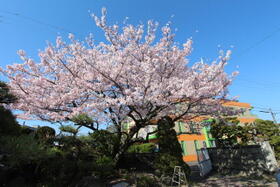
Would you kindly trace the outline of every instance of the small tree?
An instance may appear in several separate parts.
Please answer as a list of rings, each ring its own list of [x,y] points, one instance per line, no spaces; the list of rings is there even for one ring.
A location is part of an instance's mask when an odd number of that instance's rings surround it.
[[[0,81],[0,134],[5,135],[18,135],[20,132],[20,127],[16,120],[16,119],[10,110],[4,107],[5,104],[10,104],[15,102],[16,101],[16,97],[12,94],[11,93],[9,88],[7,84],[3,82]]]
[[[255,139],[256,137],[260,140],[264,140],[269,141],[269,142],[274,148],[275,154],[277,159],[279,160],[280,158],[280,131],[279,124],[275,124],[274,122],[269,120],[265,120],[257,119],[253,125],[252,129],[253,128],[255,132]]]
[[[192,66],[188,65],[187,57],[192,50],[192,41],[188,40],[180,47],[174,41],[174,36],[168,24],[162,27],[162,37],[156,40],[157,23],[149,21],[145,32],[144,25],[135,26],[127,24],[120,30],[118,25],[109,26],[106,22],[106,10],[102,9],[102,17],[93,16],[97,26],[103,30],[107,41],[95,44],[92,37],[87,38],[86,43],[75,40],[73,35],[69,34],[70,43],[63,42],[60,36],[56,39],[56,45],[48,45],[46,49],[38,54],[41,60],[37,63],[26,55],[22,49],[18,53],[25,63],[7,66],[7,70],[1,70],[10,80],[9,84],[13,94],[18,97],[18,102],[11,106],[24,112],[17,117],[32,119],[32,118],[56,122],[68,121],[81,114],[85,114],[91,118],[90,124],[79,124],[96,131],[98,124],[115,125],[120,143],[119,150],[115,156],[116,160],[133,142],[134,135],[142,128],[150,124],[150,120],[156,120],[167,115],[173,115],[173,122],[183,117],[188,119],[201,115],[227,114],[229,111],[222,107],[219,101],[227,95],[227,88],[230,84],[234,75],[227,75],[224,70],[230,55],[230,51],[223,54],[215,61],[210,64],[206,64],[202,60]],[[121,126],[125,119],[135,125],[130,128],[128,133],[123,132]],[[186,102],[179,110],[175,109],[182,101]]]
[[[72,126],[68,125],[61,125],[59,129],[63,132],[68,133],[74,136],[75,137],[78,133],[79,131],[80,130]]]
[[[183,160],[182,153],[182,149],[179,142],[178,141],[176,132],[174,129],[175,124],[171,118],[169,117],[165,117],[160,120],[159,119],[158,126],[159,130],[157,134],[158,135],[159,143],[158,141],[159,147],[159,151],[160,155],[156,159],[156,167],[164,174],[172,174],[173,171],[175,166],[181,166],[188,177],[189,175],[190,170],[188,166]]]
[[[264,140],[270,140],[272,136],[279,136],[280,134],[280,130],[279,125],[274,123],[275,122],[268,120],[264,120],[258,119],[254,122],[253,126],[255,130],[256,135]]]
[[[50,144],[54,141],[55,135],[55,130],[53,128],[46,126],[42,126],[44,127],[39,127],[36,131],[35,136],[39,141],[40,142],[46,144]]]
[[[239,122],[237,118],[219,118],[221,119],[216,119],[212,121],[211,128],[211,133],[216,140],[217,146],[222,147],[233,147],[239,145],[245,145],[249,143],[249,141],[253,141],[253,137],[254,130],[253,132],[252,126],[246,124],[246,125],[242,126],[238,125]]]
[[[10,92],[10,89],[7,84],[1,81],[0,82],[0,104],[7,104],[14,103],[16,101],[16,97]]]
[[[181,159],[182,157],[182,150],[179,142],[178,141],[176,131],[174,130],[175,124],[171,118],[169,117],[165,117],[161,119],[160,119],[158,123],[158,127],[159,131],[158,130],[157,135],[159,140],[158,145],[159,143],[159,152],[162,153],[167,153]]]

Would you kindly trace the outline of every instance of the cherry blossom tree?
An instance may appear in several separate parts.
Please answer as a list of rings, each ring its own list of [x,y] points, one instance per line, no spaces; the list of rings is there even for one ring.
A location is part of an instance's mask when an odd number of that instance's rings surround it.
[[[22,111],[18,118],[44,120],[54,122],[64,122],[72,119],[79,115],[86,115],[89,122],[79,124],[96,131],[99,124],[114,125],[121,139],[120,149],[116,156],[117,158],[133,141],[133,136],[142,128],[150,124],[151,120],[156,120],[167,115],[172,116],[174,121],[184,118],[191,118],[199,115],[228,114],[229,110],[225,110],[219,101],[229,93],[227,89],[236,73],[229,75],[223,71],[230,55],[230,51],[220,55],[217,60],[209,64],[200,61],[189,66],[187,56],[192,52],[192,40],[188,40],[181,46],[174,42],[174,36],[168,24],[161,28],[162,37],[156,37],[158,23],[149,21],[146,26],[141,24],[136,26],[127,24],[121,28],[117,25],[107,25],[106,20],[106,10],[102,9],[102,17],[93,16],[97,26],[103,30],[106,38],[106,42],[95,43],[91,35],[84,42],[76,40],[72,34],[69,35],[69,42],[64,42],[61,37],[57,38],[55,45],[49,44],[45,49],[39,53],[40,61],[36,62],[21,50],[17,52],[24,63],[10,65],[5,69],[0,69],[9,79],[9,84],[11,91],[19,100],[10,107]],[[134,123],[129,132],[122,132],[121,125],[125,120]],[[183,105],[178,105],[183,102]]]

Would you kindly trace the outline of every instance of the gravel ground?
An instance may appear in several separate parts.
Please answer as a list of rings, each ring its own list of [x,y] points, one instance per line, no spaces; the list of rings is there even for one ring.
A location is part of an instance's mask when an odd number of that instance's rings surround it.
[[[260,178],[256,178],[240,176],[236,175],[226,176],[217,175],[213,175],[199,182],[197,182],[191,185],[193,187],[253,187],[257,186],[266,187],[276,187],[278,186],[274,177],[272,176],[267,176]]]

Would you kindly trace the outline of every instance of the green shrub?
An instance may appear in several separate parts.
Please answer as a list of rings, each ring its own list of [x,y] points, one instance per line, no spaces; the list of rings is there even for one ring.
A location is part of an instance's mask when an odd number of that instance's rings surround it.
[[[156,158],[155,163],[155,168],[157,168],[160,172],[162,174],[168,175],[172,175],[174,170],[174,167],[177,166],[181,166],[181,167],[185,173],[187,177],[188,177],[190,173],[190,169],[188,165],[181,159],[179,159],[175,156],[173,156],[168,153],[162,153]]]
[[[18,136],[9,136],[1,137],[0,142],[1,142],[1,146],[4,151],[8,153],[8,161],[9,165],[14,166],[19,166],[22,164],[27,163],[31,163],[48,157],[53,155],[55,153],[51,151],[53,150],[47,150],[32,136],[26,135],[22,135]]]
[[[78,132],[78,129],[77,129],[72,126],[68,125],[64,125],[59,128],[59,129],[64,132],[69,133],[74,136],[76,136]]]
[[[30,128],[26,126],[21,126],[20,134],[25,135],[30,135],[35,132],[35,131]]]
[[[91,119],[87,114],[84,113],[82,114],[77,115],[72,118],[71,117],[71,121],[75,123],[75,125],[83,126],[87,126],[93,123],[92,117]]]
[[[159,185],[157,181],[156,182],[155,178],[148,176],[142,176],[138,178],[137,179],[137,187],[159,187],[162,185]]]
[[[35,136],[39,141],[40,142],[46,144],[52,144],[55,136],[55,130],[53,128],[46,126],[42,126],[44,127],[40,127],[36,130],[35,135]]]
[[[19,135],[21,130],[20,126],[17,122],[16,119],[10,110],[6,109],[2,106],[0,104],[0,135]]]
[[[174,128],[175,124],[171,118],[167,116],[168,117],[164,117],[158,121],[158,128],[159,130],[157,134],[158,136],[159,152],[162,153],[168,153],[173,156],[177,157],[178,159],[182,159],[182,149],[180,144],[177,138],[177,136],[176,131],[172,128]]]
[[[14,178],[22,178],[22,186],[35,186],[38,182],[43,181],[47,181],[54,179],[51,179],[57,177],[53,175],[54,167],[50,166],[57,166],[61,167],[60,163],[61,159],[52,159],[58,157],[55,155],[59,155],[59,152],[55,149],[47,147],[39,143],[37,139],[30,135],[22,135],[18,136],[5,136],[0,138],[1,149],[5,153],[6,157],[1,162],[7,168],[11,171],[6,173],[5,181],[4,186],[13,186]],[[50,171],[49,175],[45,175],[46,171]]]
[[[257,119],[259,120],[256,120],[253,128],[254,128],[259,139],[268,140],[271,145],[273,146],[276,158],[278,159],[276,160],[280,160],[280,133],[279,124],[276,124],[271,121],[267,120],[263,120]]]
[[[1,81],[0,82],[0,104],[6,104],[13,103],[18,99],[15,96],[10,93],[10,90],[7,84]]]
[[[136,144],[129,147],[127,151],[129,153],[149,153],[154,152],[155,148],[156,150],[156,145],[153,143],[145,143],[143,144]]]
[[[237,146],[246,145],[251,141],[253,140],[253,136],[252,133],[253,131],[251,126],[249,125],[240,126],[238,125],[239,121],[235,118],[225,118],[223,119],[216,119],[212,122],[211,127],[211,132],[212,136],[216,139],[217,146],[220,147],[232,147]]]
[[[98,158],[97,159],[94,164],[95,166],[94,170],[94,174],[102,179],[111,177],[114,173],[115,164],[116,164],[112,158],[106,156],[102,156]]]
[[[97,152],[101,155],[107,156],[108,157],[112,157],[118,149],[118,143],[119,143],[118,139],[116,135],[105,130],[99,130],[92,133],[88,136],[90,137],[89,141]]]
[[[57,146],[54,144],[49,144],[46,140],[50,139],[55,135],[53,130],[48,127],[40,127],[36,133],[35,136],[26,134],[24,134],[17,136],[1,136],[0,138],[1,150],[8,154],[5,160],[1,163],[15,171],[13,175],[8,178],[5,183],[6,186],[10,184],[12,180],[18,177],[22,177],[22,186],[36,186],[36,184],[43,186],[75,186],[83,177],[95,175],[101,179],[105,179],[114,175],[115,169],[115,163],[111,156],[114,146],[110,143],[115,141],[111,138],[113,134],[103,131],[90,135],[86,137],[78,138],[74,136],[61,136],[56,138]]]
[[[190,169],[188,165],[183,161],[182,154],[182,149],[178,141],[176,133],[174,129],[173,128],[175,124],[174,123],[170,117],[163,117],[163,118],[159,120],[158,124],[159,132],[158,130],[159,144],[159,156],[156,158],[155,163],[155,168],[159,170],[161,174],[170,175],[172,175],[175,166],[181,166],[185,173],[187,178],[189,178],[188,177],[190,173]]]
[[[4,107],[2,104],[8,104],[12,103],[16,101],[16,97],[10,93],[9,88],[5,82],[0,81],[0,136],[5,135],[19,135],[20,131],[20,127],[11,111],[5,108]]]

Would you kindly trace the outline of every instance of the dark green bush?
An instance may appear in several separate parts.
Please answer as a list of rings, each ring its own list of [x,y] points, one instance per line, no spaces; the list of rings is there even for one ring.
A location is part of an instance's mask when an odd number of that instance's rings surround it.
[[[267,120],[263,120],[257,119],[255,122],[255,123],[252,128],[253,128],[256,133],[256,136],[260,139],[269,141],[269,143],[273,146],[276,158],[278,159],[276,160],[280,160],[280,133],[279,124],[276,124],[272,121]]]
[[[68,125],[64,125],[59,128],[59,129],[63,132],[69,133],[74,136],[76,136],[78,132],[78,129],[77,129],[72,126]]]
[[[0,104],[5,104],[14,103],[17,99],[14,95],[10,93],[10,90],[7,84],[1,81],[0,82]]]
[[[101,156],[95,161],[94,166],[95,164],[94,174],[102,179],[106,179],[107,178],[112,177],[115,171],[114,170],[116,164],[112,158],[105,156]]]
[[[243,145],[246,145],[253,139],[252,130],[251,126],[247,125],[243,126],[238,126],[239,121],[235,118],[226,118],[222,119],[214,119],[211,125],[211,132],[212,136],[216,139],[216,143],[218,147],[231,147]]]
[[[181,159],[179,159],[175,156],[173,156],[168,153],[161,153],[156,159],[155,164],[155,168],[157,168],[160,172],[161,174],[170,175],[172,176],[174,169],[175,166],[181,166],[181,167],[185,173],[187,177],[188,177],[190,173],[190,169],[188,165]]]
[[[103,179],[111,176],[114,174],[115,162],[109,157],[103,156],[95,150],[93,145],[87,141],[77,139],[76,137],[70,136],[64,136],[60,137],[55,141],[60,144],[57,146],[48,144],[44,141],[40,141],[32,135],[23,135],[19,136],[0,137],[1,148],[8,155],[4,163],[7,167],[11,168],[14,174],[9,176],[4,184],[6,185],[10,184],[16,178],[21,177],[22,181],[22,186],[34,186],[38,185],[45,186],[75,186],[84,177],[93,175]],[[92,138],[84,138],[88,140]]]
[[[127,151],[129,153],[150,153],[154,152],[155,148],[156,150],[156,145],[153,143],[145,143],[143,144],[135,144],[129,147]]]
[[[137,179],[137,187],[159,187],[162,186],[158,184],[158,180],[157,182],[156,179],[150,176],[142,176],[138,178]]]
[[[158,121],[158,129],[159,129],[157,134],[158,138],[159,150],[160,153],[168,153],[173,156],[177,157],[178,159],[182,159],[182,149],[180,144],[178,141],[176,132],[174,129],[175,124],[170,117],[164,117]]]
[[[156,158],[155,163],[155,168],[159,170],[161,174],[170,175],[172,175],[175,166],[181,166],[185,173],[187,178],[189,178],[188,177],[190,173],[190,169],[188,165],[183,161],[182,153],[182,149],[178,141],[176,132],[173,128],[175,125],[171,118],[169,117],[163,117],[163,118],[159,120],[158,125],[159,130],[157,134],[159,138],[159,156]]]
[[[20,126],[17,122],[16,119],[10,110],[6,109],[2,106],[0,104],[0,135],[19,135],[21,130]]]
[[[91,119],[87,114],[83,113],[85,114],[80,114],[71,118],[71,121],[75,123],[75,125],[86,126],[87,126],[93,123],[92,117]]]
[[[26,126],[21,126],[21,129],[20,134],[25,135],[30,135],[36,132],[35,131],[35,130],[32,129]]]
[[[5,82],[0,81],[0,135],[19,135],[20,131],[20,127],[16,120],[11,111],[5,108],[4,108],[3,104],[8,104],[12,103],[16,101],[16,97],[10,93],[9,88]]]
[[[1,146],[3,150],[9,154],[9,156],[7,157],[9,165],[12,166],[19,166],[23,164],[36,162],[49,157],[53,155],[55,153],[51,151],[53,150],[48,150],[44,149],[44,148],[33,136],[25,135],[22,135],[18,136],[5,136],[1,137],[0,141],[2,146]]]
[[[46,126],[42,126],[44,127],[40,127],[36,130],[35,135],[35,136],[39,141],[39,142],[47,144],[52,144],[54,140],[55,136],[55,130],[53,128]]]
[[[118,149],[118,143],[119,143],[118,139],[116,135],[105,130],[100,130],[89,134],[89,140],[92,145],[97,152],[101,155],[107,156],[108,157],[112,157]]]
[[[5,136],[0,138],[1,148],[6,156],[2,161],[2,162],[8,170],[6,172],[5,182],[1,182],[7,186],[12,185],[11,182],[13,182],[15,178],[20,178],[22,182],[21,186],[33,186],[42,181],[48,181],[55,176],[51,175],[47,175],[43,174],[47,171],[53,171],[55,166],[59,166],[61,159],[52,159],[59,155],[59,150],[52,147],[47,147],[39,143],[37,139],[30,135],[22,135],[18,136]]]

